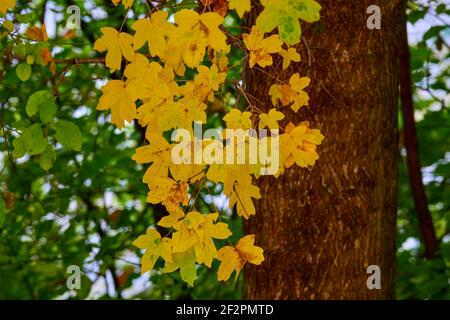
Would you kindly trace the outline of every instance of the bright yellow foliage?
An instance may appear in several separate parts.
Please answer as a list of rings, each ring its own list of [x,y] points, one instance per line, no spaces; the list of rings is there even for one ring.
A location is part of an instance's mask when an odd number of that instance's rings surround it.
[[[97,108],[99,110],[104,110],[111,109],[111,121],[119,128],[124,128],[124,121],[131,122],[136,116],[136,110],[135,101],[137,99],[132,90],[130,90],[124,82],[120,80],[110,80],[102,89],[103,94],[99,101]]]
[[[8,9],[11,9],[15,7],[16,3],[16,1],[14,0],[1,0],[0,3],[0,12],[4,14],[6,13]]]
[[[318,129],[309,129],[309,122],[303,122],[298,126],[296,126],[291,123],[286,127],[286,132],[280,136],[280,148],[282,160],[286,168],[291,167],[294,163],[301,167],[312,166],[319,157],[316,151],[317,145],[320,145],[324,137]]]
[[[237,242],[236,247],[226,246],[220,249],[218,253],[218,258],[221,262],[218,271],[218,281],[227,281],[230,277],[233,271],[236,271],[235,280],[236,281],[243,266],[248,262],[257,265],[261,264],[264,260],[263,253],[263,249],[254,245],[255,240],[255,236],[253,233],[242,238]]]
[[[100,29],[104,35],[96,41],[94,45],[94,49],[101,52],[108,51],[106,57],[106,66],[110,68],[112,74],[116,70],[120,70],[121,66],[122,56],[129,61],[134,61],[134,51],[132,47],[133,37],[129,34],[122,32],[119,33],[116,29],[109,27],[104,27]]]
[[[241,112],[240,110],[236,109],[232,109],[230,112],[225,115],[223,119],[226,123],[227,124],[227,128],[232,129],[248,129],[252,128],[251,113],[252,112]]]
[[[264,38],[264,34],[258,30],[258,28],[254,26],[251,30],[251,34],[243,34],[243,40],[246,47],[250,53],[249,64],[252,69],[256,63],[262,67],[265,67],[273,64],[273,60],[271,54],[276,53],[281,51],[281,47],[282,43],[278,35],[272,35],[267,38]]]
[[[159,56],[160,58],[164,58],[167,50],[167,37],[176,30],[174,25],[167,21],[168,13],[164,11],[157,11],[151,15],[149,19],[146,18],[138,20],[130,27],[137,32],[133,35],[133,46],[134,50],[140,49],[147,41],[152,56]]]
[[[95,42],[94,49],[101,52],[106,51],[105,63],[112,73],[125,64],[121,80],[110,80],[102,89],[102,93],[97,110],[111,110],[111,122],[121,128],[135,120],[144,128],[147,145],[138,147],[132,159],[140,164],[149,164],[142,179],[148,186],[147,203],[164,205],[168,214],[155,223],[160,227],[167,229],[163,236],[152,227],[132,243],[144,251],[141,261],[141,273],[152,270],[159,257],[164,261],[163,272],[169,273],[180,269],[181,278],[192,286],[197,275],[197,266],[202,264],[211,269],[214,258],[220,260],[218,279],[226,282],[236,270],[236,280],[245,263],[260,264],[264,260],[263,249],[254,245],[255,235],[246,235],[233,246],[225,246],[218,250],[215,241],[228,239],[231,234],[227,223],[221,221],[218,212],[205,214],[190,210],[196,205],[197,197],[209,193],[209,183],[222,184],[222,194],[229,199],[229,207],[246,220],[257,213],[253,201],[262,197],[255,181],[270,167],[269,159],[264,163],[250,162],[254,154],[249,150],[251,145],[266,145],[280,160],[270,172],[277,177],[294,164],[303,167],[312,166],[318,158],[317,147],[325,139],[319,130],[310,128],[308,122],[282,127],[285,116],[280,106],[289,106],[296,112],[310,100],[305,90],[311,80],[296,73],[291,76],[287,84],[280,80],[271,86],[268,93],[275,108],[270,109],[263,105],[264,97],[255,97],[245,92],[246,85],[232,71],[239,64],[229,66],[228,54],[235,49],[242,50],[242,41],[248,54],[241,62],[248,62],[249,68],[273,66],[272,54],[279,53],[283,59],[282,66],[274,65],[269,72],[275,72],[273,77],[266,77],[267,82],[280,78],[281,71],[287,69],[291,62],[300,62],[300,56],[294,48],[283,49],[279,33],[265,37],[265,33],[277,26],[285,43],[295,43],[299,38],[298,19],[312,21],[318,17],[318,6],[314,0],[302,0],[306,7],[298,9],[287,0],[282,0],[289,8],[271,0],[263,0],[264,14],[258,20],[261,28],[253,26],[248,34],[243,34],[242,40],[230,34],[222,16],[215,12],[207,12],[208,6],[200,13],[190,9],[176,10],[170,18],[167,11],[159,10],[131,23],[132,35],[110,27],[101,28],[102,36]],[[218,113],[216,106],[229,110],[223,117],[225,131],[214,139],[200,141],[203,150],[184,149],[182,142],[168,139],[174,129],[185,129],[192,134],[194,122],[207,123],[207,114]],[[251,0],[231,0],[228,7],[241,17],[251,9]],[[279,129],[282,133],[277,141],[271,136],[260,138],[246,133],[247,129]],[[227,135],[228,129],[240,129],[244,135],[242,143],[236,146]],[[116,6],[121,2],[127,10],[134,4],[133,0],[112,0]],[[241,100],[230,90],[221,90],[225,87],[236,85],[236,92],[246,98]],[[206,150],[211,153],[201,162],[191,162]],[[229,163],[208,162],[217,156],[221,160],[234,159]],[[183,152],[178,162],[172,159],[172,152]],[[295,21],[283,21],[286,15],[295,17]],[[244,112],[241,107],[246,100],[249,105]],[[291,8],[303,12],[290,12]]]
[[[231,9],[235,9],[239,16],[241,17],[243,16],[245,12],[249,12],[251,8],[251,1],[249,0],[230,0],[229,4],[229,8]]]
[[[301,61],[301,57],[299,53],[295,50],[297,49],[291,47],[286,50],[282,49],[280,52],[280,54],[283,58],[283,64],[282,66],[283,70],[287,69],[292,61],[295,62],[299,62]]]
[[[141,275],[152,269],[158,258],[161,257],[166,261],[172,261],[172,256],[170,243],[169,239],[165,238],[161,239],[159,232],[154,229],[148,228],[146,234],[138,237],[133,243],[133,245],[141,249],[145,249],[145,252],[141,260]]]
[[[309,97],[307,93],[303,90],[310,84],[310,80],[308,77],[304,77],[300,78],[299,74],[295,73],[290,79],[288,84],[279,85],[277,84],[272,85],[269,91],[269,95],[271,96],[273,105],[277,106],[278,99],[284,107],[291,104],[291,108],[295,113],[303,106],[307,106],[309,101]]]
[[[135,0],[112,0],[113,4],[117,6],[120,3],[118,2],[122,2],[123,6],[127,9],[131,7],[133,5],[134,1]]]
[[[260,114],[259,116],[260,120],[259,124],[259,128],[264,128],[268,127],[270,129],[277,129],[279,128],[278,121],[279,121],[285,118],[284,114],[278,111],[274,108],[271,108],[268,114],[264,113]]]

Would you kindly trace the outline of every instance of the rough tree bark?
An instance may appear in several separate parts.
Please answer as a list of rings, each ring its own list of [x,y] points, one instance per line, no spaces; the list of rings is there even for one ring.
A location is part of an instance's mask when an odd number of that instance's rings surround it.
[[[273,177],[259,178],[262,198],[257,204],[257,215],[246,223],[246,232],[256,234],[257,244],[265,249],[265,262],[260,266],[246,268],[246,296],[250,299],[389,299],[394,297],[396,215],[397,143],[397,111],[399,95],[399,60],[405,5],[404,1],[378,1],[382,15],[382,30],[368,30],[366,9],[373,4],[373,0],[322,0],[320,29],[302,23],[305,42],[298,46],[302,56],[302,62],[281,73],[280,61],[276,59],[272,68],[246,70],[246,91],[263,102],[268,110],[271,106],[267,92],[274,81],[265,71],[286,81],[294,72],[311,76],[312,82],[307,91],[310,96],[310,106],[303,108],[296,114],[288,110],[285,123],[309,120],[312,127],[321,129],[326,139],[318,149],[321,158],[311,170],[293,167],[277,179]],[[366,271],[369,265],[378,265],[381,269],[381,290],[369,290],[366,285],[368,275]],[[247,17],[249,26],[253,24],[261,7],[254,1],[257,8]]]

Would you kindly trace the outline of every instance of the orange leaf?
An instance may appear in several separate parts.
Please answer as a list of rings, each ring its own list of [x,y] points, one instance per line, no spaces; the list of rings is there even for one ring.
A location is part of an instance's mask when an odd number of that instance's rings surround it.
[[[29,27],[26,32],[26,36],[32,40],[39,41],[46,41],[48,40],[48,36],[47,34],[45,25],[43,24],[41,28],[37,27],[38,26]]]
[[[52,57],[50,50],[47,48],[42,48],[40,51],[40,56],[42,61],[44,65],[46,65],[53,60]]]
[[[205,7],[209,6],[212,10],[212,11],[217,13],[222,16],[225,16],[227,12],[228,8],[228,1],[226,0],[201,0],[203,6]]]

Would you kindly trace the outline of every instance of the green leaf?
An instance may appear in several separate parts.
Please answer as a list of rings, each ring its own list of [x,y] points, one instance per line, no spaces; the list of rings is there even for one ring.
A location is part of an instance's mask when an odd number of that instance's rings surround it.
[[[34,93],[29,98],[25,108],[28,116],[30,117],[40,111],[40,117],[43,122],[46,123],[50,122],[52,119],[49,121],[44,121],[42,118],[46,120],[49,118],[53,118],[56,111],[56,106],[53,95],[49,91],[45,90],[41,90]],[[40,109],[44,109],[41,112]]]
[[[19,158],[25,155],[27,152],[30,156],[40,154],[44,151],[47,145],[47,141],[44,137],[40,122],[32,125],[23,131],[22,135],[13,141],[13,145],[15,149],[13,153],[14,158]]]
[[[55,137],[64,147],[72,149],[76,151],[80,151],[82,144],[82,135],[80,130],[78,126],[72,122],[61,120],[56,123],[56,133]]]
[[[166,262],[163,272],[168,273],[174,272],[178,269],[180,269],[181,278],[191,286],[193,286],[197,273],[195,261],[195,253],[193,247],[187,251],[173,254],[173,263]]]
[[[51,167],[52,169],[53,164],[56,159],[56,155],[54,150],[52,146],[51,145],[47,145],[46,149],[44,151],[40,156],[39,161],[40,167],[46,171],[48,171]]]
[[[29,23],[33,21],[34,17],[34,13],[28,13],[24,14],[19,14],[15,16],[19,23]]]
[[[26,81],[30,78],[32,70],[30,65],[26,63],[21,63],[19,64],[18,64],[16,69],[16,73],[18,77],[21,81]]]
[[[39,112],[40,119],[42,123],[49,123],[53,120],[57,110],[57,108],[52,95],[51,100],[50,100],[45,103],[40,105]]]
[[[301,29],[299,19],[311,23],[319,20],[321,7],[320,4],[313,0],[279,0],[275,1],[269,0],[261,0],[261,3],[265,8],[258,17],[256,21],[256,25],[262,32],[267,33],[278,27],[280,39],[289,45],[293,45],[300,42],[301,34]]]
[[[13,53],[19,57],[23,58],[25,57],[27,52],[26,45],[22,43],[20,43],[13,47]]]
[[[28,55],[26,58],[26,60],[27,64],[32,65],[35,61],[35,56],[33,55]]]

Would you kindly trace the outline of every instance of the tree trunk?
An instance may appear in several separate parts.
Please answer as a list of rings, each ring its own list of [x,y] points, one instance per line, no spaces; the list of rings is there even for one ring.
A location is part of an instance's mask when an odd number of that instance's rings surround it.
[[[382,16],[381,30],[369,30],[366,25],[368,7],[373,4],[373,0],[319,0],[322,6],[321,21],[314,27],[302,22],[304,42],[297,47],[302,56],[302,63],[293,65],[286,71],[281,71],[280,60],[275,58],[273,67],[266,67],[263,72],[254,68],[246,70],[246,90],[270,108],[269,88],[275,81],[266,72],[287,81],[294,72],[310,76],[312,83],[306,90],[310,96],[310,106],[301,108],[297,114],[288,109],[283,126],[290,121],[295,124],[308,120],[313,128],[320,128],[326,139],[318,149],[320,158],[312,169],[306,169],[293,166],[277,179],[273,177],[263,177],[258,180],[263,197],[257,204],[257,215],[246,223],[246,232],[256,234],[256,244],[264,248],[265,260],[260,266],[247,266],[245,279],[246,297],[252,299],[394,299],[397,155],[397,111],[399,95],[399,55],[405,12],[405,1],[378,1]],[[381,268],[381,289],[369,290],[366,283],[369,275],[366,268],[375,264]],[[252,26],[261,7],[256,7],[248,18],[248,25]]]

